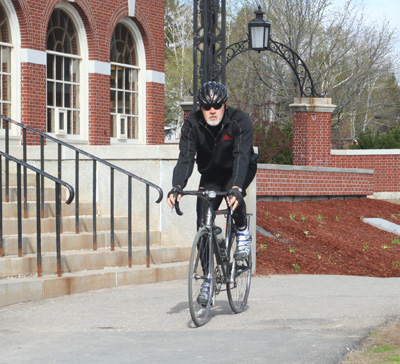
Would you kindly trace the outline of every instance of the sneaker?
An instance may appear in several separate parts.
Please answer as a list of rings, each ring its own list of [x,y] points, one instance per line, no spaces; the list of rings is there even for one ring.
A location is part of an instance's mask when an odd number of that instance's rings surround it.
[[[246,259],[249,255],[251,247],[252,238],[250,233],[248,230],[243,232],[239,231],[236,233],[236,237],[237,243],[236,250],[234,254],[234,258],[237,260],[241,260]]]
[[[207,306],[209,297],[210,289],[210,280],[206,279],[202,284],[199,295],[198,294],[197,300],[198,304],[202,305],[203,306]]]

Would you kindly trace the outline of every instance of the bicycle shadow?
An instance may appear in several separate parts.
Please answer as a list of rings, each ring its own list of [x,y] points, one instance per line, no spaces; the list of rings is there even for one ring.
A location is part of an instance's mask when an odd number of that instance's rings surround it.
[[[208,320],[212,320],[213,317],[224,315],[225,316],[230,315],[234,315],[234,314],[227,300],[217,300],[215,305],[212,306],[210,311]],[[187,301],[182,302],[178,302],[175,306],[171,307],[167,314],[172,315],[181,313],[186,310],[190,317],[189,310],[189,306]],[[192,328],[197,328],[190,318],[187,323],[187,327]],[[247,304],[243,311],[244,314],[249,308],[249,304]]]

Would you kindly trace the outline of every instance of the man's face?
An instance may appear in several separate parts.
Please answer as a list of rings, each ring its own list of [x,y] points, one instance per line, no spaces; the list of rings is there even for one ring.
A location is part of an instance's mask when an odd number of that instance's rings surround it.
[[[219,125],[223,118],[225,109],[225,104],[223,103],[221,104],[217,104],[212,107],[208,110],[206,110],[202,105],[201,109],[205,120],[207,124],[211,126],[215,126]]]

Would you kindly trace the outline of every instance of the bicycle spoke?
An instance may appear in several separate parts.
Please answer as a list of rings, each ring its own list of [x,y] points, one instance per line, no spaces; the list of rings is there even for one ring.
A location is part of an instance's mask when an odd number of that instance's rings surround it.
[[[189,281],[188,285],[189,305],[190,313],[193,321],[196,326],[201,326],[206,323],[209,313],[211,305],[214,287],[213,274],[213,260],[210,261],[209,257],[210,253],[210,239],[208,230],[204,228],[199,230],[193,243],[190,261],[189,272]],[[206,278],[210,279],[209,295],[206,303],[199,298],[204,280]]]
[[[251,281],[251,269],[252,265],[251,260],[252,259],[251,252],[248,258],[244,260],[240,261],[235,261],[233,256],[236,248],[236,239],[232,238],[232,241],[230,245],[229,252],[230,261],[232,262],[232,268],[231,277],[234,281],[227,285],[227,291],[229,303],[233,312],[238,313],[242,312],[246,306],[249,294]]]

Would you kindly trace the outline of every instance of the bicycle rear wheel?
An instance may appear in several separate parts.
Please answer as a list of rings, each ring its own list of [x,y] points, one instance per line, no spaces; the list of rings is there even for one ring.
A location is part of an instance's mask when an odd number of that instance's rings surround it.
[[[201,228],[196,235],[193,243],[190,260],[188,283],[188,289],[189,307],[192,320],[197,327],[204,325],[207,321],[211,306],[214,290],[214,280],[213,278],[214,262],[211,258],[212,251],[209,231],[205,228]],[[209,296],[207,303],[199,303],[198,299],[201,289],[202,284],[206,278],[210,280]]]
[[[228,250],[230,265],[231,282],[227,284],[227,290],[228,300],[231,308],[234,313],[239,313],[243,311],[247,303],[250,290],[252,269],[252,257],[251,250],[248,257],[243,260],[235,261],[234,256],[236,248],[236,241],[235,236],[232,232],[231,241]]]

